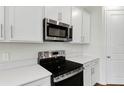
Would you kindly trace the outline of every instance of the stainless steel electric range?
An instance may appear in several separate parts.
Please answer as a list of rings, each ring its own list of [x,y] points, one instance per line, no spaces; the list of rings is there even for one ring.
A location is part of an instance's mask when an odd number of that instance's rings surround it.
[[[54,86],[83,86],[83,65],[78,63],[67,60],[66,60],[65,56],[65,52],[64,50],[61,50],[57,51],[43,51],[38,53],[38,64],[39,64],[46,69],[52,73],[51,80],[51,85]]]

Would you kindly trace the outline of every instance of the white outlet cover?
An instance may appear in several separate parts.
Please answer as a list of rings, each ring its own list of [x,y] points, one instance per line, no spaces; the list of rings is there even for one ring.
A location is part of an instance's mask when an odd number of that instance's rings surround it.
[[[5,61],[9,61],[9,53],[3,53],[2,56],[2,60]]]

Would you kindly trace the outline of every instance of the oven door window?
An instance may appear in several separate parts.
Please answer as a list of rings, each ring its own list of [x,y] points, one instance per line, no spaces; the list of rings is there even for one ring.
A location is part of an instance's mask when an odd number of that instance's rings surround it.
[[[66,38],[67,38],[68,34],[68,29],[69,28],[56,25],[50,24],[47,26],[47,36],[52,37]]]
[[[71,77],[66,79],[59,82],[53,83],[55,86],[83,86],[83,71]]]

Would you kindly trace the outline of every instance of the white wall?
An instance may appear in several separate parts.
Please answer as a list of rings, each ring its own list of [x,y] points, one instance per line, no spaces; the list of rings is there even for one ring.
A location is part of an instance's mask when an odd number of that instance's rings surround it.
[[[106,72],[105,74],[106,68],[105,69],[106,65],[105,63],[106,63],[104,59],[105,59],[104,56],[105,58],[104,51],[105,51],[104,48],[105,50],[104,45],[105,42],[104,39],[105,41],[104,36],[104,30],[102,30],[102,7],[98,6],[97,7],[93,6],[91,7],[85,7],[91,14],[91,43],[88,45],[84,45],[83,48],[83,54],[86,55],[91,55],[96,56],[100,58],[100,61],[99,68],[100,66],[99,71],[99,77],[100,75],[99,79],[99,83],[104,84],[106,83]]]
[[[38,53],[39,51],[52,50],[64,50],[66,51],[66,55],[68,56],[81,55],[82,53],[82,45],[78,45],[65,43],[61,43],[57,42],[59,43],[55,42],[57,43],[52,43],[36,44],[26,44],[20,43],[22,44],[16,43],[0,43],[0,62],[4,63],[2,61],[4,60],[2,59],[3,53],[8,53],[9,55],[9,57],[10,61],[21,60],[26,59],[37,58]]]

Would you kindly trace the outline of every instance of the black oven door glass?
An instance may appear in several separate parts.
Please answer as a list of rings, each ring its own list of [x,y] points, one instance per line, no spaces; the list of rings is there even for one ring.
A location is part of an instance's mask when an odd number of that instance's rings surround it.
[[[63,38],[67,38],[68,34],[68,28],[66,27],[64,27],[52,24],[48,24],[47,29],[47,36],[52,37],[58,37]]]
[[[59,82],[54,83],[54,86],[83,86],[83,71],[71,77],[66,79]]]

